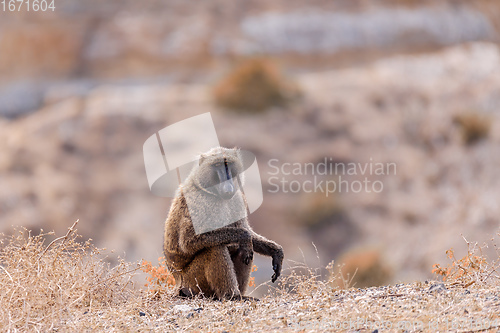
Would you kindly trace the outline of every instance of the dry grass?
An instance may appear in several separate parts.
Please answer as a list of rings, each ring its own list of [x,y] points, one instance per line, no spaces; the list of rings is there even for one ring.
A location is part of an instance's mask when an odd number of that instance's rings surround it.
[[[361,289],[350,288],[345,290],[333,286],[340,275],[332,275],[326,280],[321,278],[320,270],[311,270],[305,265],[295,263],[287,268],[277,284],[265,283],[272,291],[259,302],[215,301],[202,298],[182,299],[173,297],[167,273],[157,267],[145,265],[151,276],[150,285],[162,280],[165,284],[164,292],[151,294],[148,290],[134,287],[130,281],[139,266],[121,261],[114,268],[106,264],[104,255],[88,242],[79,243],[73,226],[66,235],[46,245],[43,235],[33,236],[25,229],[18,231],[14,236],[3,239],[0,255],[0,300],[2,307],[0,327],[3,331],[54,331],[63,332],[86,331],[126,332],[131,331],[209,331],[213,332],[232,331],[275,331],[326,330],[371,332],[376,329],[433,331],[438,330],[478,331],[499,325],[500,288],[496,267],[490,265],[483,270],[474,270],[479,282],[467,286],[448,280],[444,283],[422,282]],[[476,248],[469,248],[471,255],[475,255]]]
[[[13,236],[3,240],[0,255],[0,303],[3,311],[0,320],[0,327],[10,331],[23,330],[31,331],[33,330],[44,331],[61,327],[73,327],[77,321],[81,321],[87,314],[106,307],[118,306],[127,300],[134,292],[130,284],[132,273],[137,269],[131,264],[121,260],[117,266],[111,268],[100,254],[100,250],[94,247],[90,242],[78,243],[75,231],[76,221],[66,235],[58,238],[46,245],[45,238],[48,234],[32,236],[30,231],[23,229],[17,230]]]

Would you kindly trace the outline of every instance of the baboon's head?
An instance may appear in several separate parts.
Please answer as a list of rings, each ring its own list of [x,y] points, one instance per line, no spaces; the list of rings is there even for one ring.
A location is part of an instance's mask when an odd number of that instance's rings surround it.
[[[200,155],[197,182],[198,185],[210,193],[220,197],[225,200],[231,199],[238,190],[239,186],[237,179],[238,174],[240,174],[243,168],[238,148],[231,149],[220,147],[212,149],[206,153]]]

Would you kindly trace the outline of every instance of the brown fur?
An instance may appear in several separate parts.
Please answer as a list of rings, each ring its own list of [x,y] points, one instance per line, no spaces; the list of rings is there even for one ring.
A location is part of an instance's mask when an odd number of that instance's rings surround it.
[[[238,168],[238,174],[242,169],[241,160],[237,149],[228,149],[219,147],[211,150],[200,157],[200,166],[194,169],[181,186],[171,206],[169,214],[165,224],[164,245],[164,251],[168,268],[174,275],[179,294],[185,296],[192,296],[201,293],[206,296],[221,299],[243,299],[247,288],[252,265],[253,251],[268,256],[272,257],[274,273],[272,278],[273,283],[280,274],[283,257],[283,251],[281,246],[254,232],[249,225],[246,217],[229,225],[211,231],[196,235],[190,214],[215,214],[220,217],[228,212],[227,201],[204,189],[200,190],[204,183],[203,177],[209,177],[211,164],[220,163],[221,152],[224,157]],[[234,183],[238,188],[236,195],[244,197],[240,187],[240,183],[234,178]],[[189,211],[185,195],[194,195],[194,200],[190,200]],[[196,207],[191,207],[193,201]]]

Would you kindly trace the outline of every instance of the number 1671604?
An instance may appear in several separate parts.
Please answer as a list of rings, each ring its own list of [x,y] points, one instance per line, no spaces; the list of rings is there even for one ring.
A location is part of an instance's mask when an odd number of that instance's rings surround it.
[[[34,12],[43,11],[41,12],[50,11],[55,11],[55,0],[0,0],[0,10],[13,12],[14,11],[36,11]]]

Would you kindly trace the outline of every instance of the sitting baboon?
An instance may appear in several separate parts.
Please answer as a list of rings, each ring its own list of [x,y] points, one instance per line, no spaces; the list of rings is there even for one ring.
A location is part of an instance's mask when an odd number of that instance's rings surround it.
[[[254,232],[249,225],[245,212],[242,219],[238,217],[246,207],[240,174],[243,170],[239,149],[217,147],[200,156],[199,163],[180,186],[172,203],[168,217],[165,223],[164,244],[164,252],[168,269],[174,276],[179,295],[190,297],[200,293],[208,297],[219,299],[244,299],[251,270],[254,251],[261,254],[272,257],[273,270],[272,283],[280,276],[283,258],[283,251],[281,246]],[[197,235],[193,221],[201,224],[211,220],[212,225],[217,218],[231,223]],[[243,202],[243,206],[237,204]]]

